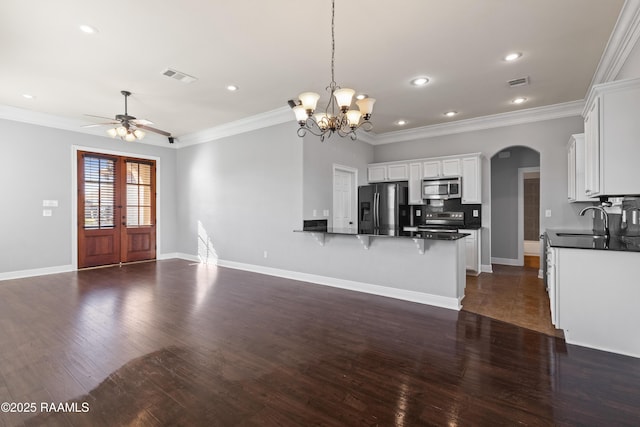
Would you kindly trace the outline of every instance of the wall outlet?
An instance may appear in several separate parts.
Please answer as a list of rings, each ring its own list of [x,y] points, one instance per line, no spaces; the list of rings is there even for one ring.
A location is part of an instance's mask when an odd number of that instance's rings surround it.
[[[547,217],[547,218],[552,216],[551,211],[552,210],[549,209],[545,210],[545,217]]]
[[[44,217],[51,217],[52,215],[52,210],[50,209],[44,209],[42,213]]]
[[[415,212],[415,215],[418,217],[422,216],[421,215],[421,210],[417,209]]]
[[[263,252],[263,256],[265,259],[268,258],[268,252],[266,250]]]
[[[329,211],[330,210],[327,209],[323,210],[323,215],[324,217],[328,217],[329,215]]]
[[[312,213],[313,217],[317,217],[317,211],[315,208]]]
[[[476,209],[475,208],[472,212],[473,217],[478,217],[479,215],[479,211]]]

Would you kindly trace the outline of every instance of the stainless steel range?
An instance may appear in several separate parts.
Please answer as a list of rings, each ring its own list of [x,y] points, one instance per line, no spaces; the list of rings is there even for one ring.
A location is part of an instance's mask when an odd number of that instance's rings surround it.
[[[464,212],[425,212],[423,218],[423,222],[417,226],[418,231],[432,232],[436,232],[440,233],[444,232],[457,233],[459,228],[464,228]]]

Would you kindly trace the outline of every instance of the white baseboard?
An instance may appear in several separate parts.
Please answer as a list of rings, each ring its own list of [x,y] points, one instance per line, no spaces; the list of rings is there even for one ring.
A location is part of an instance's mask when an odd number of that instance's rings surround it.
[[[201,263],[201,259],[197,256],[184,253],[173,253],[171,254],[166,254],[167,257],[159,258],[157,259],[182,259],[188,261]]]
[[[61,265],[63,266],[58,266],[43,268],[23,270],[8,272],[4,273],[0,273],[0,281],[7,280],[23,278],[39,276],[73,271],[72,265]]]
[[[490,264],[488,265],[481,265],[481,272],[489,273],[493,273],[492,265]]]
[[[631,353],[627,351],[623,350],[600,346],[578,340],[574,340],[571,336],[570,331],[564,329],[565,341],[568,344],[584,347],[611,353],[615,353],[636,358],[640,358],[640,353]]]
[[[403,300],[455,310],[460,310],[461,306],[461,299],[430,294],[406,290],[336,278],[267,267],[224,260],[218,260],[218,266],[254,272],[262,274],[327,286],[360,292]]]
[[[492,257],[491,260],[492,264],[496,264],[514,266],[524,266],[523,261],[516,259],[500,258]]]

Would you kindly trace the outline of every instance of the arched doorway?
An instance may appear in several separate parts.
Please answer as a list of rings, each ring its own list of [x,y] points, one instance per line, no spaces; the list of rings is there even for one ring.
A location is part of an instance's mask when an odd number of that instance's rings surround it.
[[[491,264],[497,264],[519,266],[524,265],[525,254],[539,256],[539,245],[540,181],[540,153],[528,147],[522,146],[510,146],[496,153],[491,159]]]

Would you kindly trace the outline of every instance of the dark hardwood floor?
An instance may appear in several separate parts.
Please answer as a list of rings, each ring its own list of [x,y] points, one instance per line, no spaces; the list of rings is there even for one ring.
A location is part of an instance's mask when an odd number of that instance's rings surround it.
[[[32,413],[0,412],[0,425],[53,426],[197,425],[210,426],[306,426],[315,425],[338,426],[460,426],[637,425],[640,418],[640,360],[565,344],[564,340],[469,312],[450,310],[229,269],[193,265],[177,259],[0,282],[0,402],[35,403],[38,410]],[[58,410],[40,411],[43,402]]]
[[[483,273],[478,276],[467,276],[466,280],[465,297],[462,302],[463,310],[482,315],[550,335],[564,338],[563,331],[555,328],[551,321],[550,304],[544,281],[538,278],[538,268],[507,266],[495,264],[493,268],[493,273]]]

